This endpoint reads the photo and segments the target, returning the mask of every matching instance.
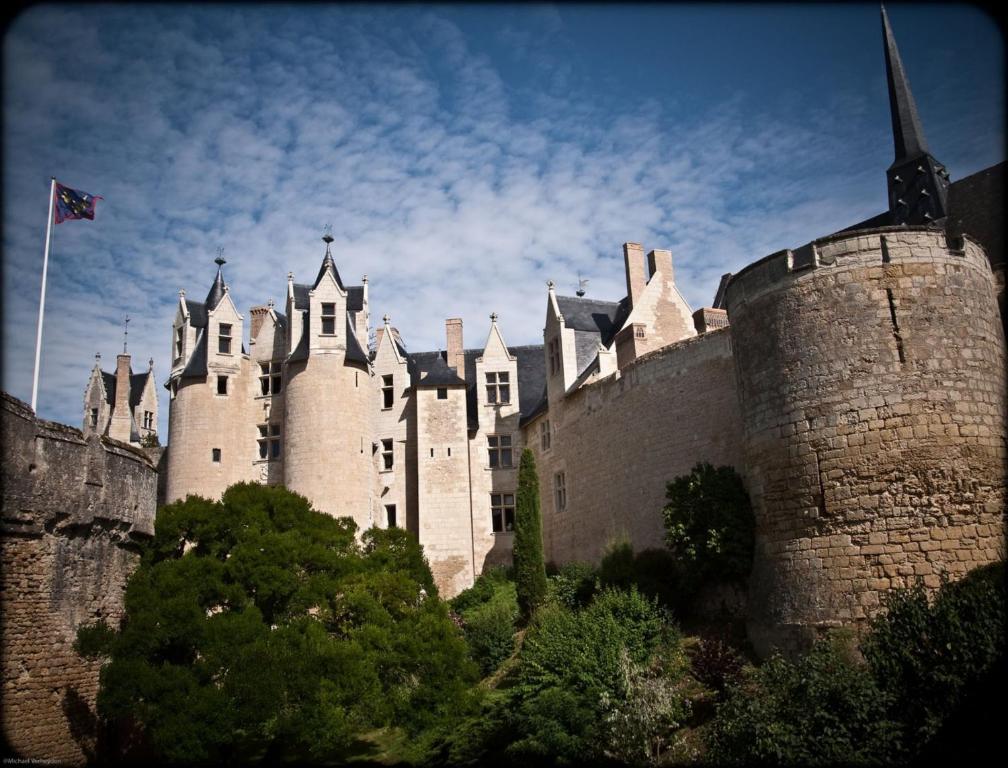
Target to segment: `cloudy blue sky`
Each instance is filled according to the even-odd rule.
[[[38,412],[46,418],[79,424],[83,390],[96,351],[111,370],[122,343],[122,317],[129,313],[129,346],[138,370],[153,356],[160,385],[169,367],[170,327],[179,287],[201,299],[213,279],[216,248],[225,248],[226,276],[241,311],[272,297],[282,303],[288,270],[307,283],[319,268],[322,226],[331,223],[338,266],[347,283],[369,275],[373,323],[388,311],[412,350],[442,348],[445,316],[463,317],[467,347],[483,345],[491,311],[497,311],[508,344],[541,343],[547,279],[571,295],[579,275],[590,279],[589,296],[617,300],[625,293],[620,244],[628,240],[673,251],[679,285],[693,308],[709,304],[721,275],[782,247],[792,247],[870,216],[886,207],[884,171],[893,158],[878,6],[662,5],[622,6],[76,5],[33,6],[8,25],[3,40],[3,390],[29,400],[49,178],[102,197],[95,222],[71,221],[54,227]],[[1004,159],[1004,47],[998,27],[970,6],[893,5],[888,8],[932,151],[958,179]],[[166,434],[167,398],[162,396],[161,431]]]

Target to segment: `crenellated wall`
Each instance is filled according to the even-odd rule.
[[[929,588],[937,587],[942,572],[956,577],[977,566],[1003,558],[1006,472],[1005,350],[991,270],[983,250],[969,238],[950,247],[942,231],[922,228],[884,228],[823,239],[801,249],[774,254],[745,268],[727,283],[726,302],[733,337],[744,429],[747,480],[757,519],[757,547],[750,589],[750,637],[759,652],[800,647],[825,628],[861,623],[877,611],[884,593],[921,577]]]
[[[0,606],[2,610],[2,722],[5,747],[21,757],[64,764],[82,764],[94,754],[96,738],[95,700],[100,663],[82,660],[72,649],[78,627],[102,618],[114,625],[122,616],[125,583],[138,562],[138,543],[153,534],[157,478],[155,468],[142,450],[102,437],[85,438],[78,429],[37,419],[26,404],[0,392],[2,519]]]

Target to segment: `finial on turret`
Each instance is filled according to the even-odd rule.
[[[551,279],[547,281],[547,286],[548,290],[553,291],[554,289],[554,283]]]
[[[275,302],[273,298],[271,296],[268,300],[267,304],[268,308],[272,310],[275,306]]]
[[[390,317],[386,312],[383,316],[383,324],[387,327],[390,323]]]
[[[579,298],[584,296],[586,292],[585,288],[588,285],[589,281],[588,279],[582,279],[579,272],[578,277],[578,288],[575,293]]]
[[[128,330],[128,323],[130,322],[130,318],[127,313],[124,319],[124,336],[123,355],[127,354]]]
[[[154,366],[154,361],[153,357],[150,357],[148,363],[149,361],[149,371],[152,371]]]
[[[180,288],[178,292],[179,294],[180,299],[184,299],[185,297],[185,290],[184,288]]]
[[[362,277],[362,282],[363,284],[367,284],[368,282],[368,277],[365,273]]]
[[[493,311],[490,315],[491,323],[496,324],[498,317],[497,313]]]
[[[287,278],[288,282],[292,282],[294,278],[294,273],[290,270],[287,274]]]
[[[324,233],[322,237],[323,242],[326,244],[326,256],[331,258],[330,246],[334,239],[331,234],[332,225],[327,223],[323,228]]]
[[[101,358],[101,354],[100,352],[96,352],[95,357],[95,362],[96,366],[100,365]]]
[[[217,256],[213,262],[218,265],[219,268],[224,265],[227,261],[223,258],[223,254],[224,250],[223,247],[217,247]]]

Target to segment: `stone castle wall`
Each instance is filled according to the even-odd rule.
[[[800,647],[825,627],[861,623],[877,611],[884,593],[922,578],[928,587],[938,587],[940,574],[961,575],[971,568],[1003,558],[1006,472],[1005,349],[991,271],[983,250],[968,238],[957,251],[938,230],[887,228],[828,238],[801,249],[772,255],[738,273],[727,286],[726,301],[733,336],[744,425],[747,480],[757,520],[757,547],[750,589],[750,637],[759,652]]]
[[[153,465],[141,450],[101,437],[84,438],[78,429],[36,419],[27,404],[0,393],[2,520],[0,603],[2,610],[2,720],[5,749],[26,758],[81,765],[94,752],[96,735],[95,704],[100,663],[83,660],[71,649],[79,626],[103,619],[114,625],[122,615],[124,586],[138,561],[137,542],[153,534],[157,477]]]
[[[667,482],[689,471],[700,461],[742,469],[741,419],[736,391],[731,329],[721,329],[667,346],[637,359],[616,375],[610,376],[551,403],[550,411],[525,427],[525,444],[534,450],[538,471],[546,558],[559,564],[572,561],[598,561],[612,542],[628,539],[636,551],[664,547],[663,509]],[[556,509],[555,474],[564,472],[567,498],[565,510]],[[551,448],[543,450],[539,424],[547,417],[551,422]]]

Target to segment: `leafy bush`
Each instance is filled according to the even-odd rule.
[[[707,580],[740,580],[748,578],[752,565],[754,538],[754,519],[749,498],[741,479],[733,468],[725,466],[715,468],[706,462],[695,466],[689,475],[681,476],[668,483],[666,496],[669,501],[663,511],[667,545],[685,566],[684,572],[693,587]]]
[[[604,691],[600,706],[604,714],[603,753],[627,765],[658,765],[675,739],[676,732],[691,715],[691,703],[684,693],[684,678],[680,675],[673,677],[663,674],[662,668],[633,663],[625,649],[621,652],[619,686],[613,696]]]
[[[171,762],[244,762],[284,756],[290,759],[335,760],[351,751],[361,732],[394,723],[414,733],[453,713],[477,676],[462,639],[433,590],[433,582],[417,542],[402,531],[368,531],[358,547],[353,522],[313,512],[306,499],[280,488],[241,483],[228,489],[219,503],[195,497],[163,507],[157,518],[154,535],[126,589],[124,621],[118,631],[92,627],[79,632],[79,651],[108,659],[101,671],[97,709],[108,722],[139,722],[159,759]]]
[[[477,580],[472,587],[462,592],[451,601],[450,605],[460,618],[463,631],[472,658],[480,667],[483,676],[490,674],[513,652],[515,627],[519,614],[515,583],[509,580],[507,571],[501,567],[486,570]]]
[[[624,657],[634,664],[647,664],[661,645],[679,646],[679,635],[666,625],[666,618],[655,602],[631,587],[630,591],[604,590],[583,610],[575,611],[556,603],[544,605],[536,614],[526,635],[521,655],[512,724],[517,738],[507,749],[511,758],[523,762],[540,762],[549,757],[561,762],[582,762],[602,759],[607,748],[604,703],[618,698],[626,685],[626,676],[620,667]]]
[[[851,663],[829,641],[818,641],[807,655],[794,663],[776,655],[758,668],[746,685],[731,689],[727,700],[719,706],[708,739],[708,756],[713,762],[738,764],[767,763],[791,765],[876,764],[899,759],[900,729],[888,716],[885,697],[866,668]]]
[[[702,638],[691,658],[692,673],[697,680],[722,695],[730,686],[738,684],[742,679],[743,662],[741,656],[728,644],[718,638]]]
[[[658,601],[661,606],[678,611],[685,607],[691,594],[682,590],[681,564],[673,554],[666,550],[658,549],[647,549],[635,554],[629,541],[611,545],[601,562],[598,571],[598,579],[600,587],[613,587],[624,589],[634,587],[643,594]]]
[[[974,571],[956,583],[944,583],[931,603],[921,583],[910,589],[893,591],[885,599],[886,611],[872,622],[870,632],[862,644],[862,651],[879,685],[898,705],[895,711],[907,729],[909,743],[923,745],[941,729],[944,722],[958,710],[978,685],[982,686],[997,664],[1003,664],[1006,637],[1005,582],[1005,564],[997,563]]]
[[[589,604],[597,589],[597,573],[594,567],[586,563],[573,562],[557,568],[548,569],[554,571],[548,575],[548,595],[551,600],[571,609],[582,608]]]

